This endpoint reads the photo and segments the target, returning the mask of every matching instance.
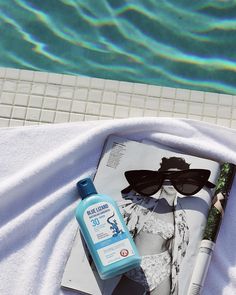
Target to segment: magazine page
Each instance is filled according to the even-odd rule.
[[[80,294],[101,295],[106,294],[110,294],[119,281],[119,278],[110,279],[106,280],[101,280],[90,255],[87,248],[82,236],[80,230],[78,229],[67,263],[64,271],[62,280],[61,284],[62,288],[75,290],[80,292],[78,293]]]
[[[145,290],[146,293],[167,295],[172,294],[186,294],[188,289],[199,245],[205,226],[215,184],[219,174],[219,163],[209,160],[164,149],[114,136],[110,136],[108,140],[95,177],[94,182],[98,192],[113,197],[116,201],[131,233],[142,258],[141,267],[133,270],[121,276],[118,283],[112,291],[113,295],[128,293],[138,294],[139,290]]]
[[[218,177],[211,204],[208,214],[206,225],[203,235],[202,240],[199,245],[198,254],[195,262],[193,271],[187,294],[185,295],[201,295],[203,291],[206,277],[210,265],[214,250],[217,237],[220,230],[221,223],[224,216],[225,209],[231,190],[236,171],[236,167],[233,163],[221,163],[220,170],[219,177]],[[177,151],[173,147],[165,146],[149,140],[143,140],[142,142],[146,144],[161,148],[167,149],[171,151]],[[192,153],[192,155],[197,155]]]
[[[91,267],[91,263],[89,255],[83,242],[81,234],[79,230],[78,230],[74,240],[73,245],[70,256],[67,262],[62,281],[62,286],[65,288],[69,288],[73,289],[78,290],[82,293],[89,294],[100,295],[102,294],[98,285],[95,278],[95,274]]]
[[[208,214],[207,223],[203,234],[203,238],[199,247],[199,250],[195,264],[193,273],[189,288],[188,295],[198,295],[202,294],[203,289],[205,280],[210,263],[219,231],[220,227],[224,214],[225,209],[231,190],[236,171],[236,165],[229,163],[222,163],[221,168],[220,175],[217,182],[213,200]]]

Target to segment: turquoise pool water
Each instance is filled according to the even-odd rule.
[[[84,0],[50,0],[46,1],[34,0],[0,0],[0,66],[20,68],[71,74],[79,74],[104,78],[131,81],[177,87],[236,94],[236,1],[223,0],[219,1],[159,0]]]

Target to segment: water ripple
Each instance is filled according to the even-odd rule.
[[[85,1],[73,0],[53,0],[47,1],[25,0],[0,0],[0,28],[1,32],[0,57],[0,66],[7,66],[63,73],[80,74],[105,78],[131,81],[178,87],[229,93],[236,94],[236,54],[235,49],[236,41],[236,1],[232,0],[225,1],[207,0],[192,1],[182,0],[177,1],[173,0],[139,0],[133,1],[119,0],[89,0]]]

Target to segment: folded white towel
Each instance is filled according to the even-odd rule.
[[[206,157],[219,161],[226,161],[236,163],[236,131],[229,129],[201,122],[184,119],[160,118],[137,118],[129,119],[37,126],[0,129],[0,267],[0,295],[26,295],[77,294],[76,292],[61,290],[60,285],[63,272],[73,241],[77,226],[74,213],[78,198],[75,185],[78,179],[94,174],[106,137],[111,134],[115,134],[137,140],[146,139],[169,145],[184,152]],[[236,187],[234,183],[218,240],[204,289],[203,295],[236,294]],[[78,275],[82,275],[80,271],[78,264]]]

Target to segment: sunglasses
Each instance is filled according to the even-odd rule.
[[[189,170],[173,171],[162,171],[140,170],[131,170],[124,173],[127,180],[130,185],[121,191],[122,194],[126,194],[133,190],[137,193],[144,196],[150,196],[154,194],[159,191],[164,182],[165,185],[166,179],[181,195],[193,195],[198,192],[205,186],[209,188],[213,188],[216,186],[214,184],[208,181],[210,174],[210,170],[204,169],[187,169]]]

